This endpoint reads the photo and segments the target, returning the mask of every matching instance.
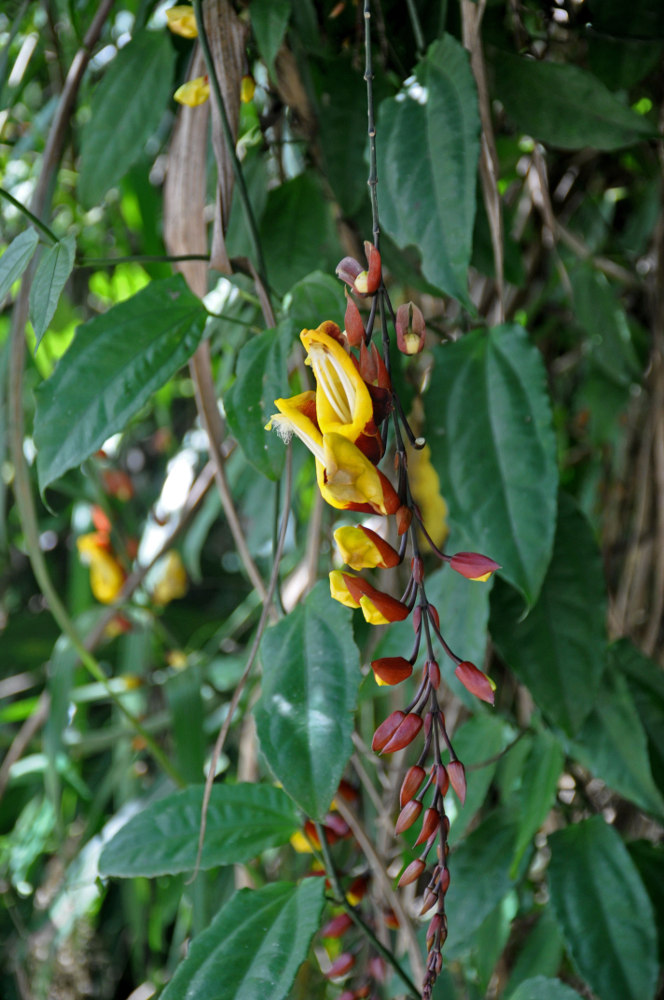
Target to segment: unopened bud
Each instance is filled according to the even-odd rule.
[[[425,862],[421,859],[416,859],[407,866],[400,878],[398,883],[398,887],[403,887],[418,880],[419,878],[425,870],[426,866]]]
[[[458,760],[449,762],[447,767],[450,783],[463,805],[466,795],[466,786],[465,769],[462,763]]]
[[[372,749],[376,752],[381,752],[391,739],[406,716],[404,712],[400,710],[396,710],[381,723],[376,730],[372,742]]]
[[[331,919],[321,930],[322,937],[335,938],[341,937],[352,925],[353,921],[348,914],[344,912]]]
[[[427,670],[429,679],[435,691],[438,690],[440,684],[441,678],[439,666],[435,659],[427,662]]]
[[[422,810],[422,803],[416,799],[412,799],[404,805],[398,818],[395,828],[395,833],[398,835],[411,827],[417,820]]]
[[[402,807],[414,797],[424,780],[426,773],[424,769],[418,765],[412,765],[407,772],[401,785],[400,796],[400,806]]]
[[[348,974],[355,964],[355,956],[349,953],[342,953],[332,964],[325,976],[330,979],[340,978]]]
[[[361,316],[358,308],[353,299],[346,292],[347,303],[345,315],[345,329],[349,345],[353,347],[357,347],[364,341],[365,331]]]
[[[423,720],[417,713],[408,713],[403,719],[394,733],[382,749],[382,753],[392,753],[402,749],[411,743],[422,727]]]
[[[436,832],[439,822],[439,815],[437,810],[429,807],[425,812],[421,831],[415,843],[415,847],[425,842]]]
[[[423,315],[420,309],[410,301],[398,308],[396,316],[396,323],[397,345],[399,350],[406,355],[413,355],[420,352],[424,346],[426,329]]]

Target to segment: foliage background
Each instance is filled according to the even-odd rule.
[[[267,629],[247,686],[237,687],[255,643],[281,521],[285,448],[262,430],[275,398],[304,384],[298,330],[343,316],[344,298],[333,267],[370,235],[362,10],[356,3],[268,2],[205,5],[227,19],[223,38],[210,31],[258,231],[252,240],[213,107],[179,113],[171,93],[187,77],[194,43],[167,33],[162,5],[8,2],[0,15],[0,155],[2,167],[0,287],[0,589],[1,678],[0,847],[4,998],[79,997],[182,996],[195,966],[217,960],[226,975],[199,980],[199,997],[271,996],[340,996],[321,971],[342,946],[314,934],[324,920],[322,879],[304,879],[311,862],[287,843],[308,815],[323,821],[344,768],[360,797],[342,813],[354,836],[334,846],[335,866],[343,876],[373,875],[361,912],[415,978],[421,925],[406,892],[401,930],[387,930],[380,915],[397,904],[393,881],[412,849],[390,834],[404,762],[381,761],[365,750],[374,728],[402,699],[401,691],[376,687],[366,668],[374,655],[399,655],[409,643],[409,624],[394,625],[378,638],[313,584],[330,567],[333,518],[315,495],[313,464],[297,445],[292,452],[292,510],[279,565],[280,598],[290,613]],[[451,551],[476,547],[505,567],[493,584],[471,584],[431,565],[430,589],[452,645],[486,669],[499,685],[495,711],[473,704],[453,679],[445,714],[470,775],[467,803],[453,818],[447,966],[435,993],[440,998],[647,1000],[660,994],[664,907],[664,688],[661,645],[664,598],[664,246],[661,119],[664,13],[650,0],[538,3],[384,3],[373,10],[381,251],[393,301],[418,300],[427,318],[427,349],[417,360],[396,359],[395,382],[409,407],[424,387],[420,419],[449,509]],[[96,601],[75,540],[90,531],[94,504],[109,518],[111,549],[127,577],[118,604],[128,631],[104,632],[115,613]],[[219,760],[200,875],[193,883],[204,770],[223,722],[230,728]],[[170,562],[140,569],[175,547],[187,572],[187,594],[158,590],[180,578]],[[310,756],[273,724],[286,697]],[[209,252],[214,262],[183,265],[190,291],[164,255]],[[329,739],[311,721],[314,702],[341,723]],[[402,996],[403,986],[391,968],[377,995]],[[240,80],[248,72],[257,84],[252,100],[240,104]],[[284,962],[277,970],[264,946],[268,926]],[[271,304],[253,279],[252,266],[268,276]]]

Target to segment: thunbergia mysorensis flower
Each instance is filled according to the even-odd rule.
[[[295,433],[315,456],[317,481],[322,496],[332,508],[370,513],[384,518],[382,531],[363,525],[341,525],[333,534],[344,568],[329,572],[331,597],[348,607],[361,610],[369,625],[386,625],[412,617],[415,643],[407,655],[375,658],[371,665],[377,684],[395,686],[410,678],[422,648],[425,662],[409,704],[392,712],[375,730],[371,748],[382,756],[406,749],[422,734],[423,744],[416,763],[411,765],[402,784],[396,834],[418,825],[415,845],[421,852],[402,872],[400,886],[420,881],[428,868],[431,851],[435,854],[428,883],[423,889],[421,915],[436,907],[426,935],[428,954],[422,998],[428,1000],[442,964],[442,949],[447,933],[445,896],[451,877],[447,866],[449,822],[444,801],[450,787],[462,803],[466,793],[465,770],[454,749],[437,696],[442,677],[434,644],[454,665],[456,678],[471,694],[493,705],[495,685],[479,668],[453,651],[444,638],[437,609],[428,601],[421,546],[427,544],[435,556],[469,580],[486,580],[500,567],[494,560],[472,551],[448,554],[440,548],[447,538],[446,508],[426,442],[412,431],[390,377],[389,316],[399,349],[406,354],[416,354],[424,348],[425,320],[418,307],[409,302],[395,314],[382,280],[380,256],[374,244],[365,243],[368,269],[349,256],[341,261],[336,272],[355,294],[373,299],[366,323],[348,290],[344,332],[331,320],[300,334],[317,388],[275,402],[278,411],[268,425],[287,439]],[[395,570],[403,561],[410,542],[410,570],[400,599],[375,585],[357,572]],[[377,466],[384,454],[390,422],[393,430],[396,477],[394,485]],[[352,954],[343,952],[328,974],[333,978],[345,976],[355,967]],[[376,314],[382,315],[383,355],[371,340]]]

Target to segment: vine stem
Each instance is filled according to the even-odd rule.
[[[27,322],[29,289],[34,268],[30,267],[23,280],[14,306],[9,374],[9,436],[14,472],[13,491],[29,557],[36,580],[61,631],[68,639],[85,667],[95,679],[105,687],[111,699],[133,728],[143,739],[155,760],[177,785],[183,785],[182,778],[150,734],[111,688],[99,663],[86,648],[51,579],[39,541],[38,523],[27,464],[23,451],[23,404],[22,393],[25,347],[24,331]],[[81,47],[76,54],[69,70],[44,151],[42,168],[32,201],[31,211],[36,219],[44,215],[50,202],[50,191],[54,172],[59,161],[70,116],[85,69],[112,6],[112,0],[105,0],[98,8]]]
[[[365,48],[365,72],[364,77],[367,88],[367,107],[370,165],[368,180],[371,201],[373,241],[376,248],[379,249],[380,230],[376,187],[378,182],[376,148],[376,132],[374,112],[373,85],[373,73],[371,43],[371,5],[370,0],[364,0]]]
[[[349,902],[344,892],[334,865],[326,838],[324,828],[320,822],[315,821],[314,825],[320,843],[325,869],[331,883],[335,897],[335,901],[343,906],[345,910],[361,932],[366,936],[375,950],[390,964],[409,991],[416,997],[420,996],[419,991],[393,954],[381,943],[372,929],[362,918],[355,907]]]
[[[214,63],[204,22],[202,0],[193,0],[193,5],[199,39],[213,96],[219,114],[228,155],[231,163],[245,215],[250,237],[256,260],[257,270],[266,293],[268,288],[267,272],[256,222],[241,166],[235,147],[235,143]]]
[[[51,240],[54,244],[58,244],[58,238],[47,225],[9,192],[0,186],[0,196],[9,202],[24,215]]]
[[[201,822],[196,860],[191,882],[196,878],[199,870],[206,830],[207,813],[218,760],[224,745],[242,693],[255,663],[262,637],[267,625],[278,580],[279,568],[285,542],[289,517],[292,486],[292,452],[289,444],[287,456],[286,481],[282,522],[274,557],[272,571],[263,603],[261,614],[246,665],[234,692],[225,718],[216,741],[206,779],[201,812]]]

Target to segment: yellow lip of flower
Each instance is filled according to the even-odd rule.
[[[323,458],[317,460],[316,467],[318,485],[323,498],[332,506],[338,509],[347,509],[349,504],[368,504],[377,513],[387,515],[383,486],[378,471],[365,455],[350,440],[338,433],[322,434]]]
[[[185,38],[192,39],[197,37],[198,33],[195,16],[193,9],[190,5],[177,5],[170,8],[166,11],[167,25],[170,30],[174,33]]]
[[[101,603],[109,604],[115,601],[119,595],[125,579],[124,571],[111,552],[101,544],[97,531],[80,536],[77,540],[77,546],[82,563],[90,567],[90,587],[94,597]]]
[[[209,98],[210,90],[209,82],[206,77],[201,76],[193,79],[185,83],[176,90],[173,96],[178,103],[191,107],[196,107],[202,104]]]
[[[448,507],[440,491],[440,480],[431,460],[431,450],[428,444],[419,450],[407,445],[407,454],[409,481],[412,494],[419,507],[425,527],[435,545],[442,546],[449,532],[447,521]]]
[[[350,356],[341,344],[320,328],[316,330],[303,330],[300,337],[308,355],[306,363],[311,365],[317,382],[318,390],[316,397],[317,418],[322,433],[338,433],[352,441],[356,441],[369,425],[373,426],[373,402],[366,385]]]
[[[329,573],[330,591],[332,598],[345,606],[356,610],[360,605],[350,593],[343,573],[339,570],[334,570]]]
[[[274,401],[280,413],[272,415],[265,429],[270,430],[274,429],[287,443],[294,433],[314,455],[319,462],[325,462],[325,452],[323,446],[323,436],[306,411],[315,409],[315,392],[311,390],[288,398],[281,398]]]
[[[334,533],[334,539],[339,550],[344,563],[352,569],[359,570],[366,568],[389,568],[399,563],[398,553],[383,539],[374,532],[362,526],[343,526],[336,529]]]
[[[164,605],[185,596],[188,588],[188,581],[186,571],[179,552],[172,549],[165,555],[161,574],[152,590],[152,596],[155,604]]]

